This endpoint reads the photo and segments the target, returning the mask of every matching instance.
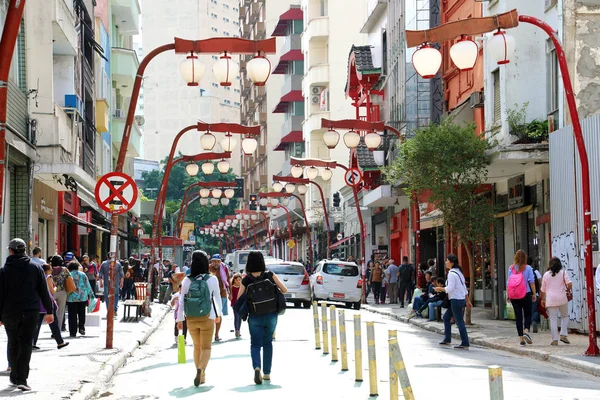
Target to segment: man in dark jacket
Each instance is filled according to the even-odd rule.
[[[9,255],[3,268],[0,269],[0,324],[5,324],[8,340],[8,351],[9,361],[12,368],[10,375],[10,384],[24,391],[32,390],[27,384],[29,372],[29,364],[32,352],[32,344],[40,313],[40,301],[47,313],[45,319],[48,324],[53,323],[52,304],[43,269],[32,262],[30,258],[25,254],[26,244],[22,239],[16,238],[9,242]]]
[[[403,263],[399,268],[398,277],[399,275],[399,298],[401,306],[399,307],[404,308],[405,298],[409,303],[412,299],[412,289],[415,279],[415,271],[413,265],[409,263],[408,258],[404,255],[402,259]]]

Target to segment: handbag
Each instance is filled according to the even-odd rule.
[[[73,278],[70,274],[65,280],[65,289],[68,295],[76,291],[76,286],[74,282]]]
[[[90,298],[87,307],[87,312],[90,313],[97,312],[99,309],[99,303],[95,297],[94,298]]]
[[[573,295],[572,291],[568,288],[565,278],[566,271],[564,271],[563,274],[563,280],[565,284],[566,294],[567,300],[570,301],[573,299]]]
[[[283,315],[287,309],[287,305],[285,295],[282,293],[277,285],[275,285],[278,296],[278,300],[277,311],[278,315]]]
[[[178,364],[185,364],[186,362],[185,342],[185,338],[181,331],[180,332],[179,330],[177,339],[178,359]]]

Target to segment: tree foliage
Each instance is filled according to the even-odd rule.
[[[402,144],[398,157],[384,172],[387,181],[394,184],[400,183],[408,194],[429,192],[429,199],[443,214],[445,222],[457,236],[459,241],[466,247],[470,263],[470,294],[472,299],[474,291],[474,266],[471,257],[472,244],[484,242],[491,237],[494,209],[491,199],[485,193],[481,193],[481,185],[487,178],[489,160],[485,152],[492,147],[488,140],[475,134],[475,125],[457,125],[449,118],[438,124],[432,124],[418,131],[415,137]]]

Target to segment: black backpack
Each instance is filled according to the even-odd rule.
[[[246,290],[249,308],[251,315],[264,315],[278,311],[278,295],[277,290],[269,275],[265,273],[258,277],[251,283],[248,286]]]
[[[405,282],[409,282],[412,281],[412,277],[414,268],[413,268],[412,264],[403,264],[400,271],[400,276],[401,280]]]

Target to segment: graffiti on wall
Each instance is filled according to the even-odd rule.
[[[569,304],[569,319],[574,322],[581,323],[582,320],[584,287],[580,279],[579,256],[577,253],[575,233],[572,231],[568,233],[563,233],[552,238],[552,250],[553,256],[558,257],[573,283],[572,289],[573,293],[573,299]]]

